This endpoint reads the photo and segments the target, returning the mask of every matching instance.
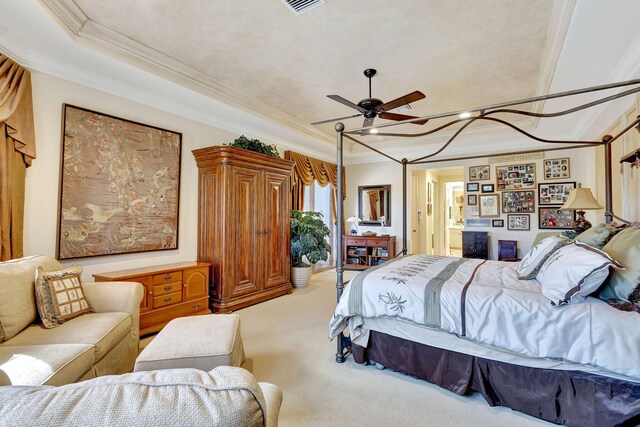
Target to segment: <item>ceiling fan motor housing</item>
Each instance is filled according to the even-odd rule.
[[[365,110],[364,116],[367,118],[372,118],[376,117],[376,113],[375,109],[379,106],[383,104],[382,100],[375,98],[366,98],[361,100],[357,105]]]

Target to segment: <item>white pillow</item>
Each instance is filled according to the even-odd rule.
[[[571,240],[561,236],[551,236],[540,241],[528,251],[521,261],[517,269],[518,278],[522,280],[530,280],[535,278],[538,272],[548,257],[561,247],[571,243]]]
[[[582,301],[585,297],[598,289],[608,276],[610,267],[622,269],[621,265],[604,252],[580,242],[574,242],[560,248],[548,258],[536,276],[542,287],[542,294],[550,300],[554,306],[578,302]]]

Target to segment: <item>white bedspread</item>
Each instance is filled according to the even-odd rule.
[[[539,283],[534,280],[525,281],[517,279],[515,263],[423,255],[412,255],[387,262],[383,266],[362,272],[347,285],[330,323],[329,335],[331,340],[346,328],[348,319],[351,338],[357,341],[365,331],[361,327],[363,318],[394,318],[451,333],[529,357],[546,358],[588,365],[640,380],[640,314],[633,312],[622,312],[595,298],[587,298],[584,302],[555,307],[542,295]]]

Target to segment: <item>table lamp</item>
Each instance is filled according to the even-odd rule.
[[[346,222],[351,223],[352,223],[352,228],[350,231],[351,234],[356,235],[358,234],[358,222],[359,224],[362,220],[358,217],[356,216],[352,216],[347,219]]]
[[[582,188],[581,184],[578,184],[578,188],[572,189],[565,204],[559,209],[564,210],[577,210],[578,218],[573,223],[574,232],[581,233],[592,227],[592,224],[584,218],[585,210],[591,210],[604,209],[597,201],[589,188]]]

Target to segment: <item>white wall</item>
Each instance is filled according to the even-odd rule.
[[[179,249],[173,250],[85,258],[63,263],[67,265],[77,263],[84,267],[84,280],[91,280],[94,273],[175,262],[197,260],[197,241],[198,175],[192,149],[231,142],[239,135],[200,123],[115,96],[38,72],[32,72],[35,128],[37,145],[37,158],[27,170],[26,183],[24,248],[25,256],[39,254],[56,255],[56,227],[59,192],[59,178],[61,143],[62,104],[67,103],[109,114],[126,119],[164,128],[183,133],[179,217]]]
[[[362,164],[346,166],[347,184],[347,198],[345,202],[345,215],[349,216],[357,211],[357,187],[363,185],[392,184],[392,226],[388,230],[397,236],[397,247],[402,248],[402,166],[390,161],[378,163]],[[570,157],[571,167],[571,178],[560,181],[575,181],[593,189],[596,187],[596,160],[594,148],[581,148],[583,149],[564,150],[546,153],[546,159],[565,157]],[[498,240],[518,240],[519,257],[528,251],[538,231],[550,231],[548,230],[538,230],[537,199],[536,195],[536,212],[530,215],[531,231],[511,231],[506,228],[506,214],[501,214],[500,218],[505,220],[505,228],[465,227],[468,231],[488,231],[491,237],[490,258],[497,259],[497,250]],[[454,166],[465,166],[465,181],[468,182],[468,166],[488,164],[488,158],[481,158],[472,160],[436,163],[426,166],[416,165],[409,169],[433,169]],[[604,220],[604,211],[590,211],[586,216],[588,220],[595,224]],[[554,182],[542,180],[543,160],[536,160],[537,182]],[[479,217],[470,215],[470,209],[466,202],[466,194],[482,194],[480,193],[467,193],[465,184],[465,219]],[[491,180],[478,183],[496,183],[495,164],[491,164]],[[411,210],[407,214],[408,234],[408,240],[411,239]],[[379,231],[380,227],[360,227],[360,231],[365,230]],[[410,177],[408,177],[408,195],[412,194]],[[408,209],[412,208],[411,200],[407,199]],[[526,162],[511,162],[506,164],[528,163]],[[410,241],[407,248],[411,248]],[[537,185],[535,190],[537,195]]]

